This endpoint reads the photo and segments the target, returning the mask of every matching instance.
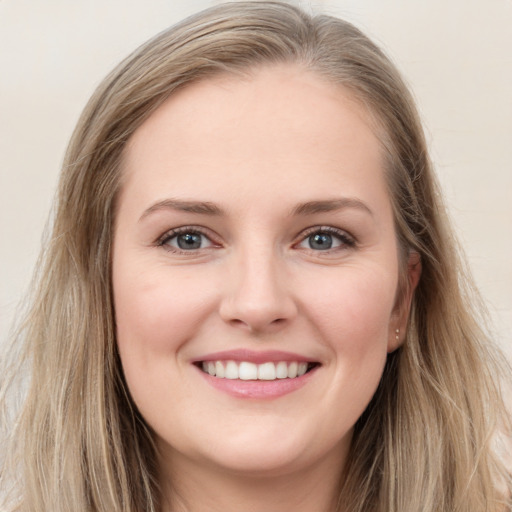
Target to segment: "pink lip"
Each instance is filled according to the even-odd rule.
[[[212,353],[193,359],[191,363],[196,363],[206,361],[232,360],[237,362],[244,361],[251,362],[255,364],[261,364],[267,362],[277,362],[281,361],[290,362],[316,362],[305,357],[295,353],[280,351],[253,351],[245,349],[237,349]]]
[[[207,383],[218,390],[236,398],[253,399],[262,399],[271,400],[288,394],[301,388],[309,382],[314,376],[318,367],[301,376],[291,379],[279,379],[272,381],[261,381],[259,380],[247,381],[213,377],[197,368],[197,370]],[[218,360],[218,355],[216,353],[216,359]]]

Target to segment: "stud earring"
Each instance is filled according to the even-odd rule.
[[[396,329],[395,332],[396,333],[395,336],[396,341],[400,341],[399,340],[400,329]]]

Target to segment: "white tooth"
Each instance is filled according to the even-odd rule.
[[[279,362],[276,366],[276,377],[279,379],[283,379],[288,377],[288,366],[286,362],[282,361],[283,362]]]
[[[303,362],[302,362],[298,364],[298,366],[297,375],[300,376],[304,375],[306,373],[308,364]]]
[[[229,361],[226,363],[225,374],[225,378],[230,379],[237,379],[239,378],[239,374],[238,365],[233,361]]]
[[[208,373],[208,363],[205,361],[203,361],[202,364],[202,370],[206,373]]]
[[[242,380],[256,380],[258,377],[258,370],[257,365],[249,362],[241,362],[239,366],[239,378]]]
[[[274,363],[270,362],[258,365],[258,379],[263,380],[275,380],[276,378],[276,368]]]
[[[298,367],[298,363],[296,362],[292,362],[288,367],[288,378],[295,378],[297,375]]]
[[[208,372],[211,376],[215,376],[216,373],[215,368],[215,363],[211,361],[208,361],[207,366],[207,370]]]
[[[219,378],[225,378],[225,370],[223,365],[221,361],[216,361],[215,364],[216,376]]]

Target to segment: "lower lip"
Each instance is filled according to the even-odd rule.
[[[278,379],[270,381],[258,380],[249,380],[247,381],[236,379],[217,378],[210,375],[197,368],[207,383],[218,390],[237,398],[254,399],[274,399],[291,393],[301,388],[309,382],[316,372],[319,367],[316,367],[300,377],[283,379]]]

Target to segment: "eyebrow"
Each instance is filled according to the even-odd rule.
[[[356,198],[337,198],[339,199],[321,200],[316,200],[302,203],[294,207],[289,214],[292,216],[305,216],[319,213],[337,211],[350,208],[358,209],[373,216],[373,213],[365,203]],[[221,216],[225,215],[224,210],[214,203],[210,202],[180,200],[174,199],[165,199],[154,204],[144,211],[139,220],[139,222],[152,213],[157,211],[169,209],[179,211],[197,214],[215,216]]]
[[[224,215],[224,211],[220,207],[213,203],[209,202],[204,202],[169,199],[165,199],[154,204],[143,212],[139,220],[140,221],[152,213],[161,210],[169,209],[173,210],[205,215],[221,216]]]
[[[365,203],[358,199],[349,197],[345,198],[341,198],[326,200],[311,201],[297,205],[292,211],[290,215],[311,215],[319,213],[336,211],[351,208],[360,210],[373,216],[373,212]]]

